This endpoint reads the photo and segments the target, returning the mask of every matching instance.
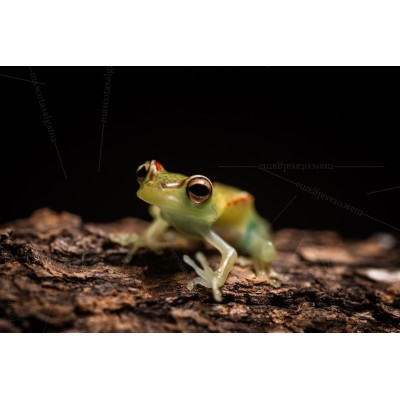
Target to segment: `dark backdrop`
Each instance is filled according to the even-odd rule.
[[[400,188],[369,194],[374,191],[400,186],[398,171],[398,147],[393,141],[399,130],[399,96],[398,69],[361,68],[115,68],[112,75],[107,117],[103,113],[104,130],[100,172],[98,170],[102,128],[102,107],[107,104],[106,68],[49,68],[33,67],[54,131],[57,147],[67,178],[63,173],[56,149],[45,126],[29,68],[0,68],[1,108],[1,195],[0,222],[28,216],[35,209],[46,206],[79,214],[86,220],[105,221],[127,216],[147,217],[147,208],[135,195],[136,188],[135,171],[138,164],[148,159],[158,159],[168,170],[190,174],[204,174],[215,180],[242,187],[255,195],[257,207],[263,215],[272,220],[275,229],[286,227],[335,229],[349,236],[365,236],[378,231],[399,232],[400,222],[398,209]],[[254,167],[223,168],[219,166],[253,166],[278,163],[329,164],[338,167],[317,171],[272,169],[273,174]],[[301,182],[361,210],[362,216],[314,196],[298,188],[290,182]]]

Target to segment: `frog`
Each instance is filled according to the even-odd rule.
[[[140,248],[144,248],[159,254],[171,244],[164,240],[167,232],[171,228],[177,232],[178,236],[195,245],[203,241],[217,249],[221,256],[219,265],[213,269],[202,251],[196,251],[194,259],[185,253],[182,260],[196,272],[197,276],[186,285],[191,292],[197,284],[211,289],[215,301],[222,302],[221,289],[234,265],[238,260],[238,253],[249,256],[257,277],[277,289],[287,279],[273,270],[272,263],[276,256],[276,251],[272,238],[270,224],[257,213],[254,203],[254,197],[248,192],[235,187],[212,181],[206,176],[197,174],[189,176],[178,173],[168,172],[159,161],[151,160],[143,163],[136,169],[136,179],[139,186],[136,196],[150,205],[150,214],[154,219],[141,234],[135,236],[131,247],[123,261],[127,265]]]

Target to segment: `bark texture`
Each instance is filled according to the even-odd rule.
[[[182,260],[182,252],[170,249],[160,256],[143,250],[135,257],[130,265],[121,264],[127,249],[109,241],[109,233],[141,231],[147,224],[143,221],[130,218],[107,224],[83,223],[78,216],[65,212],[60,214],[48,209],[40,209],[27,219],[12,222],[0,228],[0,331],[5,332],[400,332],[400,248],[398,240],[386,233],[377,234],[365,240],[345,240],[336,233],[329,231],[318,232],[286,229],[275,233],[278,255],[274,268],[288,277],[288,282],[279,289],[275,289],[256,278],[249,265],[235,266],[222,289],[223,303],[215,303],[209,290],[198,286],[190,292],[185,285],[197,275]],[[218,253],[208,249],[206,253],[210,261],[215,264],[218,260]]]

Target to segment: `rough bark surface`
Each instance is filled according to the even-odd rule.
[[[146,226],[145,222],[131,218],[107,224],[83,223],[79,217],[65,212],[59,214],[46,208],[35,212],[30,218],[9,223],[0,229],[0,331],[5,332],[400,332],[400,247],[397,240],[389,234],[378,234],[366,240],[352,241],[342,239],[337,233],[293,230],[281,230],[274,235],[279,254],[274,264],[276,270],[288,276],[288,282],[277,290],[256,279],[250,266],[235,266],[222,290],[223,303],[215,303],[209,290],[198,286],[191,292],[185,287],[196,274],[181,261],[182,253],[176,250],[168,250],[161,256],[142,250],[128,266],[121,263],[127,249],[109,241],[110,232],[139,232]],[[214,265],[218,260],[218,254],[211,250],[205,250],[208,257]]]

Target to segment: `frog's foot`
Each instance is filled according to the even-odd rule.
[[[128,253],[125,257],[122,262],[125,264],[131,263],[130,262],[135,253],[141,248],[147,248],[152,251],[158,254],[162,254],[161,245],[159,246],[157,242],[155,242],[144,235],[140,235],[136,233],[110,233],[109,237],[111,241],[125,247],[131,245],[131,247]]]
[[[219,274],[211,268],[206,258],[202,252],[198,252],[194,255],[196,259],[202,267],[201,268],[197,265],[193,259],[186,255],[183,256],[183,261],[193,268],[199,276],[191,281],[187,286],[189,290],[193,289],[195,285],[199,284],[208,288],[212,288],[214,299],[219,302],[223,300],[219,288],[222,285]]]
[[[138,243],[136,242],[131,248],[125,257],[123,258],[122,263],[125,264],[129,264],[131,261],[134,255],[141,246],[136,244]]]
[[[140,243],[141,237],[138,233],[110,233],[109,237],[111,241],[125,247],[130,245],[131,249],[126,256],[122,261],[124,264],[128,264],[131,260],[138,248],[142,247]]]
[[[287,281],[287,278],[283,275],[279,274],[274,271],[270,265],[266,267],[258,267],[256,266],[255,270],[257,277],[261,280],[265,281],[269,284],[275,288],[279,288],[281,285]]]
[[[240,256],[236,259],[235,263],[242,267],[244,267],[252,264],[252,260],[250,258],[242,256]]]
[[[131,261],[132,257],[136,254],[139,249],[144,248],[149,250],[153,252],[158,255],[160,255],[163,253],[163,249],[167,246],[164,242],[160,242],[150,239],[142,234],[133,244],[133,245],[122,262],[125,264],[129,264]]]
[[[134,244],[138,239],[139,239],[140,235],[136,233],[125,233],[119,232],[121,233],[111,233],[109,236],[109,240],[110,238],[111,242],[116,243],[122,246],[126,246]]]

